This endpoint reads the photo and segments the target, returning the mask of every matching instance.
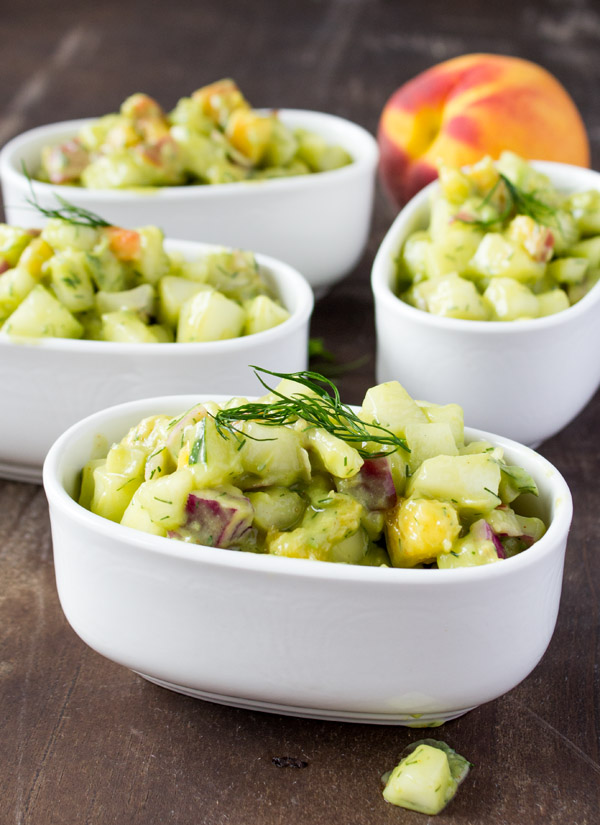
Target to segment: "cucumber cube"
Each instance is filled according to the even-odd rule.
[[[442,455],[425,460],[408,482],[407,495],[452,502],[462,511],[481,512],[495,508],[501,503],[498,493],[501,477],[499,464],[487,454],[448,456]]]
[[[389,803],[434,816],[443,809],[455,789],[455,783],[452,777],[447,756],[442,750],[426,745],[420,745],[392,771],[383,793],[384,797]]]
[[[494,278],[485,291],[483,297],[492,310],[494,320],[509,321],[526,318],[534,318],[538,316],[539,308],[538,297],[532,293],[528,287],[513,278]]]
[[[289,312],[266,295],[261,295],[250,300],[243,305],[246,312],[246,319],[244,327],[244,334],[248,335],[264,331],[279,325],[285,321],[290,317]]]
[[[177,332],[177,341],[181,343],[190,342],[223,340],[237,337],[242,334],[245,321],[245,313],[241,306],[218,292],[201,291],[184,302],[181,308]]]
[[[83,327],[75,317],[46,289],[38,283],[12,314],[2,327],[2,332],[16,336],[39,337],[81,338],[83,332]]]

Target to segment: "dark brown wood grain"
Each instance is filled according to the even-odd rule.
[[[428,818],[387,805],[380,795],[379,778],[406,744],[424,735],[417,730],[302,720],[212,705],[163,690],[92,652],[71,630],[61,612],[55,587],[46,499],[40,487],[0,480],[0,825],[198,825],[373,825],[425,823]],[[277,4],[268,0],[205,2],[61,2],[4,0],[1,24],[0,142],[35,124],[113,111],[131,91],[147,91],[168,106],[198,86],[222,76],[235,76],[254,104],[326,110],[345,116],[374,131],[385,99],[401,82],[435,62],[470,50],[513,53],[543,63],[563,81],[579,105],[588,126],[596,169],[600,166],[600,9],[594,1],[548,3],[423,0],[417,4],[378,0],[297,0]],[[507,695],[435,731],[476,765],[457,797],[436,821],[442,825],[596,825],[600,822],[599,613],[600,399],[598,395],[574,423],[539,449],[565,474],[573,492],[575,507],[558,626],[545,657],[529,678]],[[357,403],[374,380],[374,324],[368,272],[376,250],[394,214],[379,193],[368,250],[356,271],[316,304],[312,330],[342,362],[364,361],[337,381],[346,400]],[[304,769],[278,768],[272,760],[285,755],[308,762]]]

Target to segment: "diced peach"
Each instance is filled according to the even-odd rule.
[[[120,261],[132,261],[139,258],[141,249],[141,236],[137,231],[124,229],[117,227],[108,227],[105,231],[109,239],[109,245],[111,250]]]

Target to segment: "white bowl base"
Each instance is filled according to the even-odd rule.
[[[472,707],[446,713],[425,713],[416,718],[415,715],[395,713],[373,713],[298,707],[212,693],[167,682],[138,672],[143,678],[161,687],[189,696],[213,703],[250,710],[280,714],[290,716],[330,721],[388,725],[400,725],[413,728],[424,728],[437,727],[464,714],[473,709]]]

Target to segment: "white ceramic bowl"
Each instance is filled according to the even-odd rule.
[[[321,135],[330,143],[342,145],[355,159],[349,166],[328,172],[290,178],[219,185],[167,187],[147,191],[97,190],[32,182],[39,205],[52,208],[56,206],[54,192],[118,225],[159,225],[169,237],[203,241],[263,252],[285,261],[299,270],[314,288],[324,288],[351,271],[360,259],[367,242],[371,216],[378,151],[375,139],[359,125],[335,116],[316,112],[284,109],[277,111],[281,120],[292,128],[302,127]],[[26,132],[10,141],[0,153],[0,178],[8,223],[28,227],[40,225],[40,215],[26,202],[31,196],[30,185],[23,172],[23,162],[31,175],[37,170],[43,145],[59,143],[73,136],[89,120],[77,120],[44,126]]]
[[[550,524],[542,540],[517,557],[483,567],[451,570],[413,570],[363,567],[222,550],[158,537],[116,524],[84,510],[73,499],[84,462],[106,449],[144,416],[160,412],[175,415],[206,395],[148,399],[108,409],[75,425],[55,442],[44,464],[44,485],[49,502],[58,592],[64,613],[77,634],[96,651],[165,687],[214,702],[308,717],[376,723],[422,725],[445,721],[505,693],[527,676],[542,657],[554,630],[560,597],[564,554],[572,511],[571,497],[564,479],[543,457],[516,443],[471,429],[467,439],[489,438],[504,448],[508,460],[525,468],[539,483],[540,500],[531,497],[532,509]]]
[[[52,339],[31,339],[26,343],[0,338],[0,385],[3,389],[0,411],[0,476],[27,481],[40,481],[43,461],[51,444],[66,428],[83,417],[111,405],[162,393],[209,392],[239,394],[255,394],[263,389],[248,365],[252,364],[278,371],[298,371],[306,368],[309,323],[313,305],[313,293],[302,276],[286,264],[262,255],[256,255],[263,273],[275,289],[291,317],[275,328],[249,336],[221,341],[200,343],[118,343],[90,340]],[[215,246],[181,241],[165,241],[167,252],[179,252],[190,260],[215,250]]]
[[[380,246],[372,269],[372,285],[375,301],[377,344],[377,381],[399,380],[413,397],[424,398],[438,403],[457,402],[464,408],[467,423],[535,446],[566,426],[586,405],[600,384],[600,283],[577,304],[557,314],[539,319],[508,322],[471,321],[439,317],[408,305],[393,294],[396,274],[394,260],[408,235],[428,225],[430,196],[438,184],[434,181],[407,204],[397,217]],[[564,193],[600,188],[600,174],[583,168],[548,162],[535,162],[535,167],[549,176],[555,186]]]

